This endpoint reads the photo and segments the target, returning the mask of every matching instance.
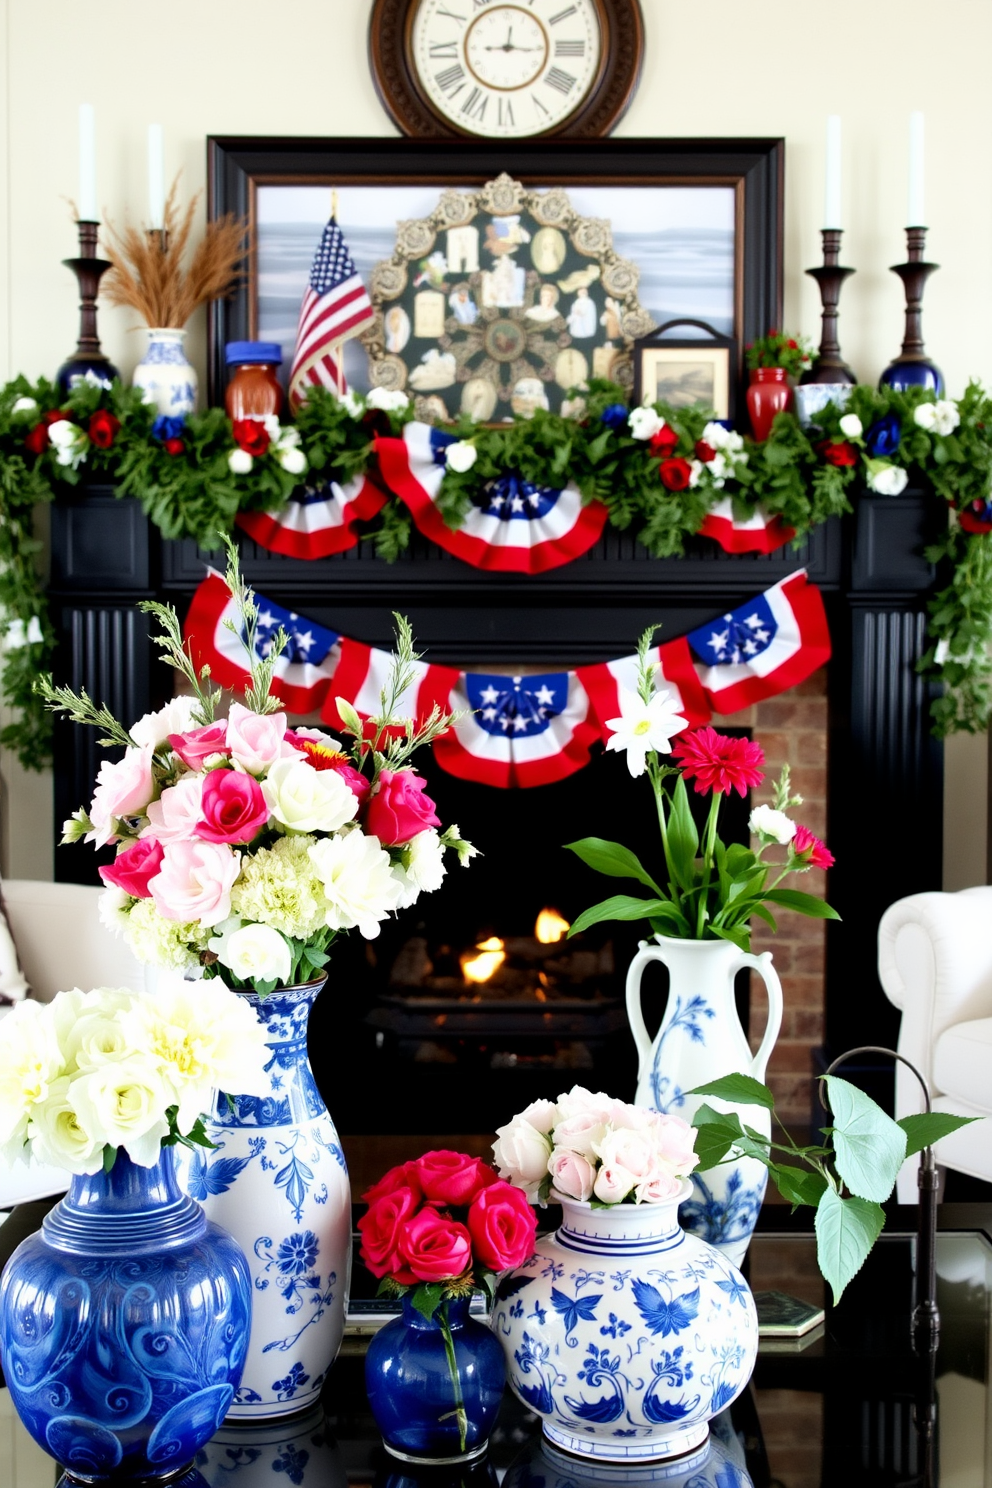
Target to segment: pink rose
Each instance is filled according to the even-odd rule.
[[[414,1215],[420,1197],[412,1187],[398,1187],[372,1202],[366,1213],[357,1224],[362,1237],[360,1256],[372,1274],[378,1278],[390,1275],[402,1285],[414,1284],[418,1278],[405,1265],[399,1249],[399,1241],[408,1220]]]
[[[230,707],[225,740],[234,759],[249,773],[257,775],[266,772],[279,757],[294,751],[283,746],[287,720],[285,713],[258,715],[234,701]]]
[[[426,1153],[413,1164],[419,1182],[427,1202],[444,1205],[465,1205],[471,1203],[485,1186],[498,1181],[492,1169],[479,1158],[475,1158],[449,1150],[437,1150]]]
[[[597,1145],[596,1151],[602,1165],[600,1172],[607,1170],[618,1175],[617,1182],[622,1174],[627,1176],[627,1192],[637,1182],[644,1180],[653,1172],[657,1164],[657,1144],[651,1132],[640,1132],[621,1128],[608,1131]],[[598,1174],[594,1192],[607,1203],[618,1200],[606,1198],[601,1192]]]
[[[361,1196],[364,1202],[371,1205],[381,1198],[402,1189],[412,1189],[420,1200],[423,1195],[417,1175],[417,1164],[413,1161],[409,1161],[392,1168],[374,1185]]]
[[[505,1182],[498,1180],[481,1192],[473,1202],[468,1215],[468,1227],[472,1240],[476,1259],[490,1270],[499,1271],[520,1265],[533,1253],[537,1222],[536,1213],[520,1190]]]
[[[251,775],[228,769],[211,770],[203,782],[201,802],[201,820],[196,826],[195,835],[205,841],[220,843],[248,843],[264,828],[268,818],[268,811],[260,785]]]
[[[141,833],[142,838],[150,838],[166,844],[193,840],[201,812],[201,801],[204,777],[200,775],[192,775],[180,779],[176,785],[165,789],[158,801],[151,804],[147,810],[148,824]]]
[[[445,1218],[432,1208],[423,1209],[407,1222],[399,1237],[398,1250],[402,1260],[417,1281],[445,1281],[461,1275],[472,1266],[472,1248],[470,1235],[464,1225]]]
[[[594,1194],[603,1204],[611,1204],[623,1202],[636,1186],[638,1177],[619,1164],[604,1162],[597,1173],[593,1187]]]
[[[593,1093],[586,1088],[576,1085],[569,1092],[559,1095],[557,1102],[560,1119],[565,1120],[577,1115],[593,1115],[597,1121],[604,1123],[609,1122],[616,1102],[604,1092]]]
[[[592,1197],[596,1175],[596,1169],[587,1157],[567,1149],[555,1150],[549,1161],[548,1168],[554,1189],[564,1196],[586,1202]]]
[[[161,844],[154,840],[139,840],[119,854],[112,865],[102,867],[98,870],[103,881],[107,885],[120,888],[135,898],[150,898],[149,881],[158,872],[164,856],[164,850]]]
[[[579,1113],[559,1122],[553,1129],[553,1144],[558,1148],[565,1148],[588,1157],[592,1156],[596,1146],[606,1133],[606,1125],[597,1113]]]
[[[666,1164],[658,1162],[652,1171],[636,1186],[634,1196],[637,1203],[655,1204],[664,1202],[674,1197],[681,1187],[682,1179]]]
[[[196,922],[206,928],[213,927],[231,915],[231,890],[240,870],[240,855],[221,843],[184,841],[167,844],[160,872],[148,884],[158,912],[165,918],[181,922]]]
[[[365,825],[366,831],[377,838],[385,846],[393,846],[406,843],[425,829],[441,825],[432,800],[424,794],[426,782],[412,770],[393,771],[384,768],[379,775],[378,788],[369,801]]]
[[[189,768],[197,771],[209,757],[220,754],[225,755],[230,754],[226,744],[227,723],[223,720],[182,733],[168,734],[168,742],[172,749]]]
[[[677,1115],[660,1115],[658,1130],[655,1141],[659,1158],[677,1175],[686,1176],[695,1168],[699,1160],[694,1150],[695,1129]]]
[[[93,825],[93,831],[87,834],[86,841],[93,841],[97,848],[115,840],[114,819],[145,814],[155,789],[152,771],[153,747],[149,745],[142,748],[128,748],[120,762],[102,761],[98,775],[96,788],[89,815]]]

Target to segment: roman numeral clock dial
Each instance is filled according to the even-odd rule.
[[[520,138],[558,130],[586,101],[598,80],[605,45],[597,0],[423,0],[415,9],[409,34],[409,62],[420,89],[434,111],[459,132],[489,137]]]

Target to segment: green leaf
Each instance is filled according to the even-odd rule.
[[[849,1189],[863,1199],[884,1202],[891,1194],[900,1168],[906,1156],[906,1134],[876,1103],[856,1086],[836,1076],[827,1076],[825,1081],[830,1109],[834,1119],[833,1140],[837,1171]]]
[[[348,733],[357,738],[361,738],[363,734],[363,728],[361,720],[353,705],[344,698],[335,698],[335,706],[342,721],[343,731]]]
[[[839,914],[823,900],[816,896],[795,890],[775,889],[765,892],[764,899],[814,918],[840,920]]]
[[[724,1159],[729,1151],[743,1135],[739,1120],[735,1113],[720,1113],[705,1105],[698,1108],[692,1119],[692,1124],[696,1129],[694,1149],[699,1159],[698,1171],[704,1171],[716,1165]]]
[[[672,909],[666,900],[644,900],[622,895],[618,895],[591,907],[585,911],[573,922],[568,933],[570,936],[578,934],[592,925],[607,920],[633,920],[668,914]]]
[[[975,1121],[985,1119],[980,1117],[964,1117],[942,1112],[933,1112],[906,1116],[896,1123],[906,1134],[906,1157],[911,1156],[956,1130]]]
[[[596,871],[611,876],[634,878],[660,895],[662,891],[642,865],[636,855],[621,844],[596,837],[590,837],[564,845],[566,849],[574,852],[585,863]]]
[[[102,1158],[104,1174],[109,1174],[115,1165],[118,1149],[114,1146],[108,1144],[104,1146]]]
[[[689,804],[684,778],[680,774],[673,791],[668,827],[668,843],[675,879],[683,889],[691,889],[694,884],[694,865],[699,846],[699,839]]]
[[[831,1287],[834,1305],[838,1303],[847,1285],[860,1269],[878,1237],[884,1224],[884,1213],[879,1205],[858,1197],[841,1198],[835,1190],[828,1186],[820,1197],[814,1224],[817,1240],[817,1258],[821,1272]]]
[[[816,1171],[798,1168],[791,1165],[774,1163],[769,1166],[769,1171],[782,1197],[795,1206],[802,1205],[817,1206],[823,1194],[829,1185],[823,1174]]]
[[[774,1096],[767,1086],[750,1076],[739,1073],[733,1073],[724,1077],[695,1088],[688,1093],[694,1095],[709,1095],[733,1103],[758,1106],[770,1110],[774,1109]]]
[[[442,1283],[420,1283],[413,1292],[411,1299],[413,1305],[429,1322],[432,1318],[443,1300],[444,1288]]]

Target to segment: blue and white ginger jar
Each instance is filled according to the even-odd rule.
[[[544,1437],[567,1452],[599,1461],[634,1462],[668,1458],[698,1448],[707,1438],[709,1420],[733,1402],[749,1380],[757,1354],[758,1334],[754,1303],[747,1282],[722,1252],[679,1227],[678,1207],[692,1192],[686,1180],[673,1198],[664,1204],[599,1207],[562,1198],[563,1222],[556,1234],[540,1237],[533,1257],[500,1280],[491,1323],[504,1348],[509,1385],[525,1405],[542,1417]]]
[[[132,385],[143,390],[144,401],[155,406],[160,415],[177,417],[192,414],[196,408],[198,381],[196,370],[188,360],[185,350],[186,330],[179,328],[148,328],[149,343],[142,359],[135,368],[132,377]]]
[[[544,1439],[529,1444],[510,1466],[503,1480],[502,1488],[753,1488],[752,1480],[744,1465],[736,1443],[731,1446],[714,1434],[701,1446],[680,1458],[645,1464],[593,1462],[585,1464],[558,1450]]]

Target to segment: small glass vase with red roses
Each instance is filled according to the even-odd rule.
[[[380,1282],[379,1293],[402,1299],[402,1313],[377,1332],[366,1354],[366,1386],[370,1406],[389,1453],[403,1460],[424,1463],[470,1461],[485,1452],[506,1382],[502,1347],[488,1328],[469,1313],[473,1295],[481,1292],[491,1306],[498,1274],[527,1260],[533,1252],[537,1217],[521,1190],[504,1181],[482,1159],[438,1149],[393,1168],[363,1196],[369,1209],[359,1222],[362,1260]]]

